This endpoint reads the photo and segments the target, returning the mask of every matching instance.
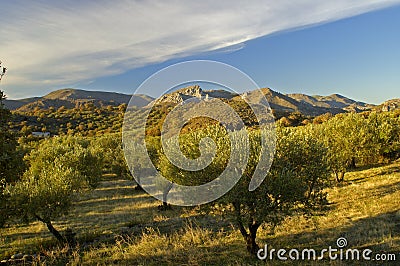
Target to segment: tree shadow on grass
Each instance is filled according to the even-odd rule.
[[[378,164],[362,166],[355,168],[352,169],[348,172],[350,173],[355,172],[370,171],[372,176],[382,175],[396,173],[396,172],[400,172],[400,164],[398,163],[393,163],[389,164]]]
[[[140,194],[136,195],[132,194],[130,195],[126,195],[129,197],[122,197],[118,198],[117,196],[122,196],[119,194],[114,194],[116,195],[112,198],[105,197],[101,198],[93,198],[76,202],[74,204],[74,208],[77,208],[81,210],[84,209],[88,209],[92,210],[96,209],[105,210],[103,209],[109,210],[113,210],[110,208],[118,206],[123,206],[124,204],[128,204],[137,203],[141,200],[148,200],[149,196],[146,194]]]
[[[357,184],[362,183],[370,178],[383,175],[388,175],[400,172],[400,164],[398,163],[393,163],[389,165],[387,164],[372,165],[364,166],[353,169],[350,171],[346,173],[344,182],[336,185],[340,187],[346,186],[350,184]],[[357,178],[352,178],[353,174],[357,174]],[[365,171],[365,175],[363,176],[362,176],[360,172],[362,172]]]
[[[394,183],[383,185],[376,187],[371,188],[367,189],[371,191],[370,193],[380,197],[400,191],[400,181]],[[399,207],[400,209],[400,206]]]
[[[267,243],[270,251],[273,248],[277,250],[281,248],[288,250],[295,248],[299,250],[308,249],[315,249],[319,256],[321,249],[328,249],[330,245],[333,248],[338,248],[337,243],[337,238],[344,237],[347,241],[347,245],[342,249],[357,249],[361,251],[365,249],[370,249],[373,253],[372,257],[376,254],[396,254],[396,261],[385,261],[383,265],[399,265],[400,261],[400,216],[398,212],[390,212],[384,214],[357,220],[347,226],[334,227],[329,229],[309,231],[299,233],[259,238],[258,241],[262,247]],[[348,260],[343,263],[353,265],[377,265],[375,261],[355,261]],[[319,262],[328,265],[333,263],[326,258]],[[342,262],[336,261],[337,265],[341,265]],[[272,264],[279,263],[275,255],[276,261]]]

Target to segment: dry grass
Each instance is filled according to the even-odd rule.
[[[118,179],[108,176],[106,180],[102,181],[96,189],[89,193],[78,198],[74,207],[68,215],[54,222],[54,226],[61,231],[71,227],[77,234],[77,238],[87,239],[92,238],[112,239],[120,233],[120,229],[133,221],[140,223],[147,223],[152,221],[154,217],[158,215],[157,206],[158,202],[143,192],[134,191],[135,183],[131,181]],[[48,231],[45,225],[39,222],[36,222],[29,225],[22,225],[6,228],[0,230],[0,259],[19,252],[39,252],[41,245],[46,246],[54,244],[53,237]]]
[[[328,190],[330,204],[329,209],[319,215],[291,217],[275,229],[275,234],[271,236],[268,228],[262,230],[259,240],[263,243],[271,244],[271,247],[306,248],[322,249],[329,246],[336,247],[336,238],[345,237],[348,241],[348,247],[363,249],[368,248],[376,252],[396,253],[398,262],[400,258],[400,162],[391,165],[356,171],[347,174],[347,181],[342,185]]]
[[[159,212],[157,208],[158,202],[142,192],[133,190],[135,184],[130,181],[114,179],[109,177],[94,191],[78,200],[73,211],[54,225],[61,229],[73,228],[82,245],[73,250],[63,247],[57,247],[44,226],[38,223],[2,229],[0,239],[0,258],[19,252],[36,252],[40,250],[46,255],[48,265],[58,264],[83,265],[171,265],[265,265],[265,262],[258,261],[247,254],[243,241],[238,231],[222,220],[213,217],[200,215],[199,210],[175,207],[171,211]],[[328,190],[330,204],[324,212],[291,217],[273,230],[265,226],[260,229],[258,243],[262,246],[267,243],[271,248],[309,248],[320,249],[335,245],[337,237],[346,237],[350,248],[369,248],[375,252],[397,253],[400,261],[400,161],[390,165],[354,171],[346,175],[347,181],[343,184]],[[325,264],[341,265],[338,263],[324,261]],[[310,262],[302,262],[306,266]]]

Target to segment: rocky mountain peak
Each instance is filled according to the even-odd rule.
[[[381,111],[385,112],[395,110],[400,108],[400,98],[396,99],[393,99],[386,101],[379,106],[381,110]]]

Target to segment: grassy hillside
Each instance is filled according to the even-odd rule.
[[[224,217],[208,215],[201,209],[177,207],[165,212],[159,212],[157,207],[160,203],[141,191],[134,190],[134,182],[120,179],[114,176],[105,176],[98,189],[76,200],[73,212],[56,222],[55,226],[63,230],[72,226],[77,233],[78,247],[74,249],[58,246],[43,224],[38,223],[14,226],[0,230],[0,259],[5,259],[12,255],[20,252],[26,254],[42,254],[41,262],[50,265],[114,265],[266,265],[248,254],[241,236],[235,225]],[[267,244],[272,248],[312,248],[319,250],[335,245],[337,237],[346,237],[349,248],[370,249],[376,252],[397,254],[397,263],[400,259],[400,160],[389,165],[360,169],[348,173],[345,183],[327,190],[330,203],[326,210],[289,217],[282,225],[273,229],[266,226],[261,229],[258,240],[260,246]],[[324,261],[325,264],[341,265],[339,261],[334,262]],[[271,264],[280,264],[278,260]],[[304,265],[311,264],[306,261]]]

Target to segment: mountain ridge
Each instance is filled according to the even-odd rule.
[[[164,95],[157,99],[151,97],[146,95],[131,95],[113,92],[95,91],[91,91],[69,88],[53,91],[41,97],[34,97],[16,100],[5,100],[5,106],[11,110],[15,110],[23,112],[34,110],[36,108],[47,109],[51,107],[58,108],[62,106],[70,109],[83,104],[90,103],[100,107],[109,105],[114,106],[122,104],[127,104],[130,100],[132,105],[138,108],[147,107],[156,104],[172,103],[177,104],[194,97],[201,98],[221,98],[230,101],[238,100],[248,93],[238,94],[220,90],[202,90],[199,85],[192,85]],[[358,112],[369,110],[376,109],[376,105],[366,103],[354,100],[339,94],[333,94],[325,96],[319,95],[309,95],[301,93],[296,93],[284,94],[268,88],[261,89],[273,111],[280,113],[286,113],[299,112],[305,115],[314,116],[320,115],[325,113]],[[400,105],[394,98],[388,108],[396,108]],[[380,106],[380,109],[384,108],[383,102]]]
[[[140,94],[131,99],[132,95],[114,92],[94,91],[89,91],[80,89],[67,88],[53,91],[41,97],[34,97],[17,100],[5,100],[4,103],[7,108],[11,110],[15,110],[24,112],[33,110],[38,107],[42,109],[47,109],[51,107],[58,108],[62,106],[69,108],[73,108],[88,103],[92,103],[96,106],[103,107],[108,105],[115,106],[122,104],[126,104],[131,100],[132,104],[138,107],[143,107],[154,99],[149,96]]]

